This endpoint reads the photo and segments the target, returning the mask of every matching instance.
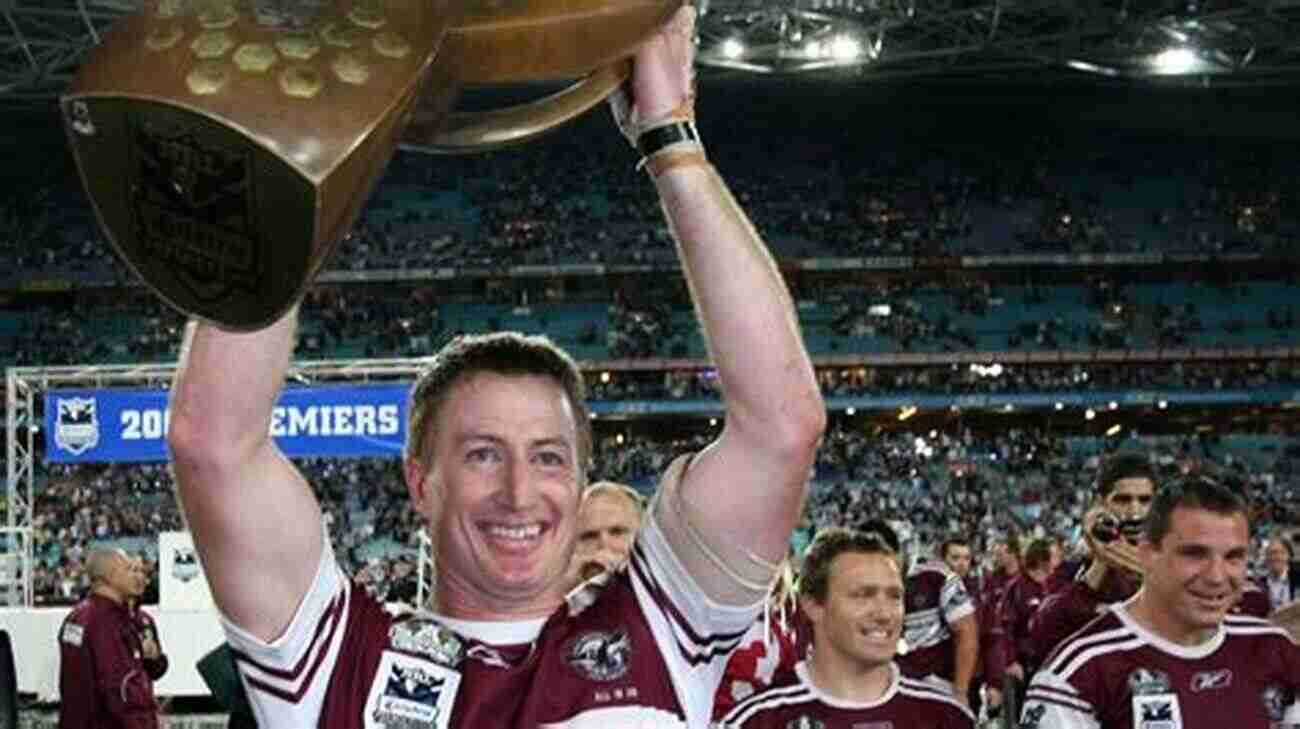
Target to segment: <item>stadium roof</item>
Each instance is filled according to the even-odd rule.
[[[870,80],[932,78],[966,81],[1113,79],[1240,86],[1288,84],[1300,78],[1300,0],[697,0],[700,7],[701,65],[710,73],[730,77],[786,78],[810,74],[839,79]],[[83,56],[115,19],[153,0],[0,0],[0,101],[40,103],[55,99],[75,72]],[[295,0],[238,0],[242,2],[291,2]]]

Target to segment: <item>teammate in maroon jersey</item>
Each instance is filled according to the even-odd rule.
[[[903,635],[908,651],[899,657],[899,665],[905,676],[931,681],[949,689],[963,702],[967,702],[978,659],[979,639],[975,602],[966,589],[964,581],[942,561],[929,561],[916,565],[906,580],[907,596]]]
[[[1161,490],[1152,506],[1138,552],[1145,574],[1144,588],[1129,602],[1114,606],[1058,647],[1031,682],[1022,716],[1021,729],[1101,728],[1106,729],[1270,729],[1300,721],[1295,699],[1300,686],[1300,648],[1279,628],[1261,619],[1229,614],[1245,584],[1249,533],[1247,505],[1235,492],[1207,479],[1189,476]]]
[[[675,459],[664,475],[625,567],[566,597],[565,573],[574,550],[578,504],[592,445],[582,377],[574,362],[546,339],[507,334],[457,338],[435,357],[412,391],[404,475],[414,507],[426,521],[436,560],[436,587],[427,613],[396,619],[351,584],[334,558],[312,490],[267,434],[293,348],[296,311],[262,331],[234,334],[207,324],[191,325],[172,395],[169,441],[182,504],[259,724],[266,727],[531,729],[535,727],[705,727],[725,659],[756,618],[795,525],[826,414],[788,292],[769,252],[704,154],[693,127],[694,10],[687,7],[640,49],[626,97],[613,103],[621,130],[641,145],[671,229],[724,395],[726,424],[716,441],[700,452]]]
[[[1061,641],[1096,617],[1105,606],[1127,600],[1137,590],[1141,577],[1136,545],[1141,526],[1154,495],[1155,486],[1154,473],[1145,454],[1124,452],[1110,456],[1102,465],[1097,482],[1097,503],[1085,514],[1083,534],[1089,554],[1082,562],[1068,561],[1061,564],[1047,584],[1049,593],[1031,621],[1032,647],[1037,660],[1041,660]],[[1097,525],[1107,519],[1115,520],[1102,528]]]
[[[833,527],[819,533],[807,551],[800,588],[800,607],[812,625],[813,647],[808,658],[767,689],[739,702],[719,721],[718,729],[782,729],[812,727],[923,727],[927,729],[971,729],[974,716],[947,691],[930,683],[904,677],[893,660],[902,631],[904,588],[895,554],[875,535]]]
[[[1037,667],[1028,626],[1033,615],[1041,605],[1051,567],[1053,543],[1051,539],[1041,538],[1031,541],[1025,549],[1021,572],[1006,588],[997,606],[994,635],[989,641],[991,653],[985,661],[991,706],[1000,706],[1002,699],[1001,693],[1005,677],[1012,676],[1022,685]]]

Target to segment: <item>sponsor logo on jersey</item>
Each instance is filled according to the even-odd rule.
[[[1134,695],[1132,701],[1133,723],[1134,729],[1182,729],[1181,713],[1178,698],[1172,693],[1150,694]]]
[[[437,663],[390,651],[384,651],[372,684],[364,712],[365,729],[446,729],[450,724],[452,710],[462,675]]]
[[[1041,721],[1044,717],[1046,713],[1046,706],[1040,703],[1029,705],[1025,708],[1019,725],[1019,729],[1038,729]]]
[[[99,424],[97,417],[97,403],[95,397],[85,398],[58,398],[55,432],[55,442],[57,446],[75,455],[79,455],[99,444],[100,437]]]
[[[1229,668],[1210,671],[1205,671],[1194,674],[1191,680],[1191,688],[1192,692],[1198,692],[1229,688],[1232,683],[1233,673]]]
[[[613,681],[625,675],[629,669],[631,648],[630,639],[624,630],[613,631],[591,631],[582,634],[570,643],[566,655],[567,662],[579,675],[589,680],[604,682]]]
[[[805,715],[792,720],[786,724],[786,729],[824,729],[824,723]]]
[[[389,632],[389,646],[400,651],[425,656],[444,666],[455,668],[459,666],[465,655],[464,642],[451,630],[428,618],[415,617],[408,620],[399,621],[393,624]]]
[[[1165,694],[1171,693],[1171,683],[1168,675],[1161,671],[1138,668],[1129,675],[1128,682],[1130,693],[1134,696]]]

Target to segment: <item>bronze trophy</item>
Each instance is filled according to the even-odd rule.
[[[144,10],[117,23],[87,60],[62,101],[65,124],[82,179],[106,235],[129,267],[174,308],[232,329],[257,329],[277,319],[299,299],[352,224],[399,143],[439,152],[469,152],[521,142],[587,110],[626,78],[626,58],[681,5],[682,0],[146,0]],[[471,114],[450,111],[457,92],[464,85],[583,78],[555,96],[516,108]]]

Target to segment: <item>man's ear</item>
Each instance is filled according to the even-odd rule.
[[[824,616],[825,610],[825,606],[812,597],[807,595],[801,595],[799,598],[799,608],[814,626],[819,625]]]
[[[431,470],[423,463],[414,459],[407,459],[403,461],[404,478],[412,504],[416,511],[421,514],[426,513],[431,495]]]

